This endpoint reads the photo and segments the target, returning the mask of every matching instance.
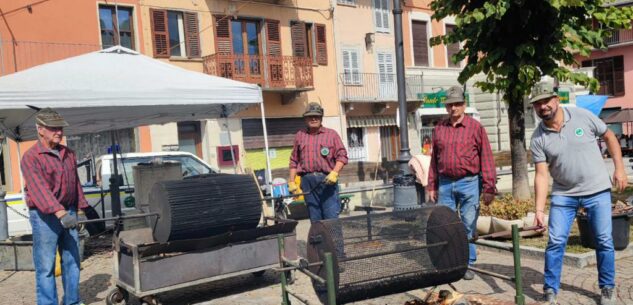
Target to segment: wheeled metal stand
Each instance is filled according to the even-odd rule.
[[[296,270],[304,274],[320,284],[326,286],[328,304],[337,304],[336,295],[336,291],[334,285],[334,273],[332,253],[325,253],[323,262],[308,263],[305,259],[292,260],[284,256],[284,251],[285,245],[283,235],[279,235],[277,240],[279,245],[279,267],[273,270],[279,271],[281,279],[282,301],[282,305],[291,305],[289,294],[304,304],[313,304],[307,299],[288,287],[288,277],[287,272]],[[525,228],[519,229],[517,225],[512,225],[512,250],[500,247],[498,249],[509,251],[513,251],[514,267],[514,276],[508,276],[485,270],[471,267],[468,268],[479,273],[514,282],[515,290],[515,304],[520,305],[525,305],[525,298],[523,292],[521,267],[520,244],[520,231],[528,231],[536,228]],[[308,268],[325,264],[326,275],[325,279],[309,271]],[[432,287],[425,297],[424,301],[428,301],[436,287]],[[498,237],[502,235],[491,235],[485,236],[481,236],[480,238]],[[458,290],[451,284],[448,285],[455,291]]]
[[[289,295],[291,295],[303,303],[310,305],[312,303],[302,296],[288,287],[288,272],[296,270],[304,274],[320,284],[326,286],[328,303],[331,304],[336,304],[336,297],[334,283],[333,258],[331,253],[324,253],[325,261],[309,264],[303,259],[291,260],[284,255],[285,243],[283,236],[279,234],[278,238],[279,258],[279,268],[275,269],[274,270],[279,272],[281,277],[282,301],[282,305],[290,305]],[[326,280],[308,270],[309,267],[317,266],[325,263],[326,273]]]

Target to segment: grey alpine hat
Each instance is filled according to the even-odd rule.
[[[447,97],[443,104],[461,103],[465,101],[463,88],[459,86],[451,86],[446,92]]]
[[[59,113],[50,108],[45,108],[37,112],[36,118],[36,123],[39,125],[49,127],[65,127],[70,126]]]
[[[324,112],[324,111],[320,104],[319,104],[315,102],[312,102],[308,104],[305,111],[303,115],[303,117],[312,116],[323,116]]]
[[[552,83],[544,82],[540,82],[542,83],[538,83],[532,88],[532,92],[530,96],[530,101],[529,101],[531,104],[544,99],[549,99],[549,98],[558,96],[557,92],[556,92]]]

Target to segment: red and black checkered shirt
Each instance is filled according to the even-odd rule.
[[[71,150],[63,145],[59,145],[59,157],[38,141],[35,145],[28,150],[24,155],[21,162],[21,168],[25,182],[25,197],[26,203],[29,208],[36,208],[43,213],[47,214],[51,214],[69,207],[78,207],[82,209],[88,207],[77,173],[75,153]]]
[[[432,156],[428,180],[428,188],[431,190],[438,190],[438,177],[443,176],[453,179],[457,179],[472,175],[481,175],[483,179],[483,193],[496,193],[496,170],[493,156],[490,144],[485,129],[479,122],[468,116],[465,116],[462,121],[453,127],[449,119],[441,121],[434,129],[432,143],[433,147]]]
[[[302,129],[296,133],[292,153],[290,157],[289,168],[297,168],[297,173],[300,174],[315,172],[328,173],[335,167],[337,160],[347,165],[348,159],[347,152],[338,133],[332,129],[321,127],[318,132],[312,134],[308,133],[307,129]]]

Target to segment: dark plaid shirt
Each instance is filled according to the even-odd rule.
[[[462,121],[453,127],[449,119],[441,121],[434,129],[432,142],[433,148],[428,183],[429,190],[438,190],[438,177],[443,176],[454,179],[462,178],[471,175],[481,175],[483,179],[483,193],[496,193],[496,170],[493,156],[490,144],[484,127],[478,122],[469,116],[465,116]]]
[[[45,147],[40,141],[28,150],[24,155],[21,162],[21,168],[25,182],[25,195],[26,203],[29,208],[36,208],[43,213],[47,214],[51,214],[69,207],[78,207],[82,209],[88,206],[77,174],[75,153],[71,150],[63,145],[59,145],[59,156]]]
[[[347,164],[348,160],[347,152],[339,135],[332,129],[321,127],[316,133],[312,134],[308,133],[307,129],[303,129],[296,133],[292,152],[290,159],[289,167],[297,169],[297,173],[300,174],[315,172],[329,173],[335,166],[337,161]]]

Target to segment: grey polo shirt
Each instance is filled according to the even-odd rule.
[[[603,135],[608,130],[605,123],[587,110],[575,107],[560,107],[564,114],[564,122],[560,132],[549,129],[542,121],[533,134],[531,141],[531,150],[534,163],[547,162],[549,166],[549,171],[553,179],[552,195],[581,196],[593,194],[611,188],[610,178],[605,165],[597,143],[597,138]]]

